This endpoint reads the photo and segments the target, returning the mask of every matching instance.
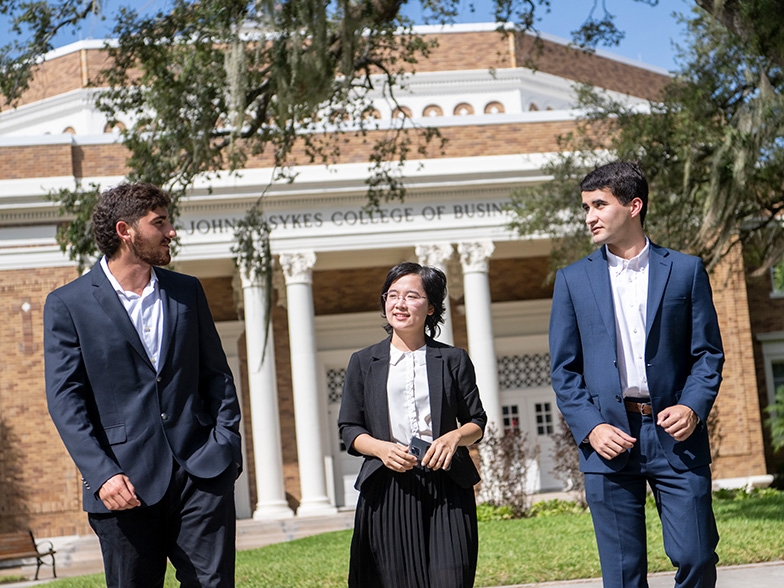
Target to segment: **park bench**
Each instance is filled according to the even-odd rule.
[[[18,560],[35,558],[37,567],[36,566],[35,580],[38,580],[39,572],[41,565],[51,565],[53,569],[53,574],[56,579],[55,556],[54,558],[55,551],[51,542],[46,541],[37,545],[33,536],[32,531],[19,531],[21,532],[4,533],[0,533],[0,561]],[[45,562],[42,558],[49,556],[51,559],[51,563]],[[48,544],[48,548],[42,544]]]

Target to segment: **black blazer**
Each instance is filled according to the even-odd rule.
[[[240,412],[233,380],[202,287],[196,278],[156,268],[164,312],[164,322],[159,371],[154,368],[132,323],[99,263],[89,273],[49,294],[44,310],[44,339],[46,390],[50,414],[66,447],[80,471],[84,480],[83,509],[94,514],[108,512],[96,492],[111,477],[122,472],[130,478],[143,505],[156,504],[163,496],[170,482],[174,458],[190,474],[203,479],[219,476],[232,462],[241,463],[239,424]]]
[[[381,440],[391,441],[387,395],[387,383],[389,368],[391,337],[383,341],[353,354],[347,368],[338,423],[342,438],[350,455],[362,455],[352,447],[356,437],[364,433]],[[474,367],[466,351],[426,338],[426,361],[434,439],[458,428],[458,424],[475,423],[484,431],[487,420],[477,388]],[[469,455],[467,447],[460,446],[447,473],[461,487],[471,487],[481,479]],[[363,456],[364,460],[355,484],[356,488],[361,491],[363,483],[384,465],[377,457]]]

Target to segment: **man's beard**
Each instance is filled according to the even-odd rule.
[[[170,250],[160,249],[161,242],[153,243],[142,239],[138,233],[131,238],[131,247],[137,258],[144,262],[153,266],[164,266],[169,264],[171,260]]]

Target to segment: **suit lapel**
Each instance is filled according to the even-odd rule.
[[[389,347],[391,339],[387,339],[373,346],[372,353],[372,360],[368,369],[367,379],[370,384],[370,389],[365,398],[367,414],[373,419],[377,419],[376,426],[371,429],[386,432],[382,440],[391,441],[391,436],[389,426],[389,409],[387,393],[387,383],[389,370],[390,352]]]
[[[158,285],[163,308],[163,333],[161,343],[159,371],[163,366],[167,359],[177,322],[179,313],[179,305],[172,295],[171,288],[172,288],[168,273],[164,270],[156,269],[156,275],[158,279]]]
[[[586,266],[586,271],[589,284],[602,320],[612,343],[613,348],[617,348],[614,308],[609,273],[604,246],[587,257],[588,262]]]
[[[443,375],[444,369],[444,361],[441,353],[441,349],[432,345],[433,340],[428,338],[426,350],[426,359],[431,415],[432,422],[431,425],[434,439],[438,438],[441,434],[442,407],[444,386],[444,379]]]
[[[672,264],[667,250],[651,243],[650,248],[650,258],[649,263],[650,271],[649,276],[648,293],[646,317],[646,337],[650,332],[650,330],[661,303],[665,289],[667,283],[670,275]]]
[[[122,337],[126,339],[146,364],[155,369],[149,359],[137,332],[126,311],[99,263],[96,263],[91,272],[92,282],[94,287],[93,294],[97,302],[114,323]]]

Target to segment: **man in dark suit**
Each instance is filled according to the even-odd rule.
[[[549,330],[553,385],[559,405],[579,447],[581,469],[585,474],[586,497],[591,508],[605,587],[647,587],[645,512],[646,486],[651,487],[662,521],[665,552],[677,568],[676,588],[715,586],[718,536],[711,504],[710,450],[706,422],[719,389],[724,356],[708,277],[700,259],[654,245],[644,235],[643,222],[647,206],[648,186],[641,168],[634,163],[616,162],[595,169],[581,181],[582,204],[594,242],[602,248],[557,273]]]
[[[102,195],[93,214],[94,235],[104,257],[85,275],[49,294],[44,312],[46,390],[50,414],[83,479],[83,506],[101,544],[108,586],[149,588],[163,585],[167,557],[173,562],[183,587],[234,587],[235,523],[233,488],[241,462],[238,402],[233,380],[199,280],[160,268],[170,262],[169,244],[176,234],[168,214],[170,196],[151,184],[120,185]]]

